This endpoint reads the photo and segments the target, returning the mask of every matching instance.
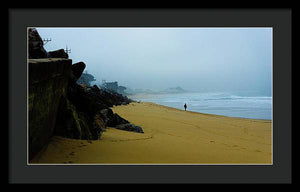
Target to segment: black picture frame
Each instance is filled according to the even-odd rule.
[[[292,79],[292,9],[286,9],[27,9],[12,9],[8,10],[9,71],[9,126],[8,130],[9,136],[9,162],[8,170],[10,183],[291,183],[292,163]],[[54,166],[32,165],[27,164],[27,87],[27,69],[26,65],[27,53],[27,27],[44,27],[273,27],[273,33],[273,156],[273,165],[148,165],[95,165],[91,166],[83,165]]]

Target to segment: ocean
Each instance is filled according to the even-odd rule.
[[[184,110],[184,104],[187,103],[187,110],[197,112],[211,114],[222,115],[232,117],[236,117],[252,119],[259,119],[272,120],[272,97],[268,96],[244,96],[228,93],[196,93],[191,93],[165,94],[142,94],[129,96],[129,98],[136,100],[136,101],[151,102],[162,105],[175,108]]]

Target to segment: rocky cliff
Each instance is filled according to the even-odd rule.
[[[44,145],[48,140],[53,133],[56,122],[57,113],[60,101],[60,98],[66,96],[67,93],[68,79],[72,63],[71,59],[28,59],[28,72],[29,76],[28,89],[28,103],[29,133],[29,157],[31,157],[37,153]]]
[[[87,65],[83,62],[72,64],[72,59],[68,59],[68,54],[62,49],[51,52],[46,52],[43,48],[43,42],[35,29],[29,29],[29,38],[28,81],[28,109],[29,153],[29,161],[48,143],[52,135],[58,135],[70,138],[77,139],[95,140],[100,138],[103,131],[109,126],[124,130],[143,133],[142,128],[131,123],[114,113],[110,108],[114,105],[128,104],[132,101],[128,98],[116,93],[111,93],[100,89],[96,86],[90,87],[86,85],[80,85],[76,83]]]

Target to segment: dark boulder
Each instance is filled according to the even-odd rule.
[[[59,135],[71,138],[80,139],[90,139],[95,140],[99,139],[103,131],[105,131],[106,123],[105,118],[98,112],[102,109],[106,107],[99,103],[88,93],[91,92],[87,88],[77,84],[69,84],[67,91],[67,96],[66,101],[62,100],[61,104],[61,108],[58,114],[58,122],[56,128],[56,135]]]
[[[68,85],[68,74],[70,70],[71,66],[71,60],[67,59],[50,59],[28,59],[28,110],[28,141],[29,159],[31,160],[35,154],[42,149],[43,146],[48,143],[54,131],[57,118],[57,114],[59,111],[60,98],[66,94]]]
[[[77,111],[76,107],[69,102],[67,98],[63,97],[60,100],[60,102],[54,134],[70,138],[77,139],[92,139],[92,134],[89,128],[90,126],[88,122],[89,122],[89,118],[83,113]]]
[[[105,120],[106,126],[111,127],[117,128],[117,129],[129,131],[141,133],[144,133],[141,127],[135,125],[130,123],[130,122],[123,118],[118,115],[119,114],[113,113],[113,111],[109,108],[99,111],[103,119]]]
[[[102,109],[106,109],[115,105],[127,104],[131,102],[128,98],[123,96],[119,94],[113,94],[99,88],[95,85],[92,87],[87,86],[83,85],[73,84],[74,85],[69,85],[68,94],[68,98],[78,109],[79,110],[94,114],[102,110]]]
[[[57,50],[48,52],[47,56],[50,58],[64,58],[68,59],[68,55],[65,51],[64,49],[61,49]]]
[[[114,127],[117,129],[118,129],[122,130],[135,132],[140,133],[144,133],[141,127],[135,125],[130,123],[125,123],[127,124],[121,124]]]
[[[59,111],[64,113],[58,115],[59,117],[61,126],[56,127],[59,131],[58,130],[57,134],[67,137],[73,138],[88,139],[100,139],[101,134],[105,130],[107,126],[114,127],[121,124],[125,124],[129,123],[127,120],[114,113],[109,107],[115,105],[120,104],[123,102],[130,102],[126,98],[113,94],[107,92],[99,88],[95,85],[91,87],[85,85],[73,84],[69,84],[67,91],[67,100],[69,103],[69,108],[67,105],[67,110],[60,109]],[[77,64],[78,67],[82,64]],[[65,123],[62,121],[66,121]]]
[[[77,139],[98,140],[105,129],[105,124],[103,119],[102,119],[101,115],[97,114],[88,114],[84,112],[78,110],[69,100],[64,97],[61,97],[60,105],[54,134],[70,138]]]
[[[73,76],[71,77],[73,82],[75,82],[79,79],[83,72],[86,66],[84,62],[80,62],[73,64],[71,67],[72,72]]]
[[[69,85],[67,94],[68,96],[69,101],[70,100],[72,104],[76,106],[78,110],[86,113],[92,116],[97,113],[101,110],[107,108],[107,105],[105,105],[105,101],[102,100],[93,90],[83,86],[76,84],[72,84],[74,85]]]
[[[110,108],[105,108],[107,109],[102,109],[100,112],[100,113],[105,121],[106,125],[110,127],[114,127],[120,124],[125,124],[130,122],[125,119],[119,116],[118,114],[114,113],[113,112]]]
[[[114,127],[118,125],[123,124],[129,123],[130,122],[125,119],[119,116],[118,114],[114,113],[113,115],[109,117],[108,121],[107,126],[112,127]]]
[[[40,36],[35,28],[29,28],[28,31],[28,55],[29,59],[47,58],[47,52],[43,47],[44,43]]]
[[[97,85],[94,85],[93,90],[96,90],[97,93],[99,98],[101,98],[101,100],[103,100],[108,107],[113,107],[115,105],[126,105],[128,104],[133,101],[126,96],[122,96],[124,95],[105,89],[99,89],[98,87],[97,91],[94,87]]]
[[[104,120],[106,126],[107,126],[111,118],[112,120],[114,115],[114,114],[112,110],[110,108],[107,108],[100,110],[99,114],[101,114],[101,115]]]
[[[93,139],[100,139],[101,133],[106,130],[106,126],[105,119],[100,115],[102,114],[96,114],[94,117],[93,126],[91,130],[92,132],[93,137],[94,135]]]

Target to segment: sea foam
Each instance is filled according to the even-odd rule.
[[[192,111],[233,117],[237,117],[255,119],[263,119],[272,120],[272,97],[266,96],[244,96],[236,95],[228,93],[183,93],[181,94],[162,94],[142,96],[131,96],[132,99],[138,100],[146,102],[153,102],[158,104],[176,108],[184,110],[183,109],[184,102],[188,105],[187,110]]]

